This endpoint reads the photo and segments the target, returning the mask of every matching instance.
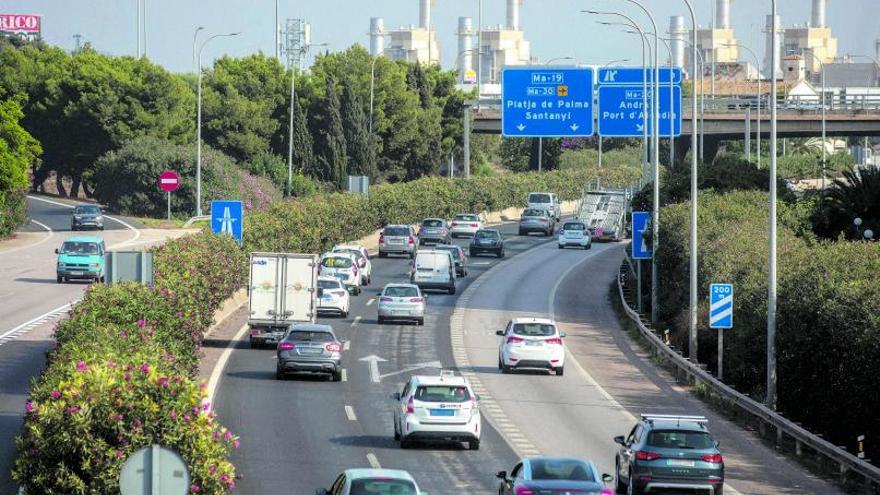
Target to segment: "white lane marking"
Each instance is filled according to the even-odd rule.
[[[361,321],[362,317],[363,316],[356,316],[354,320],[351,324],[352,327],[357,326],[360,321]]]
[[[49,319],[53,319],[63,312],[71,308],[78,300],[64,305],[34,318],[11,329],[0,335],[0,339],[4,339],[14,334],[23,333],[19,331],[30,329]]]
[[[348,351],[350,349],[351,345],[350,346],[350,341],[346,340],[343,345],[343,349],[344,351]]]
[[[350,405],[345,405],[344,407],[346,415],[349,421],[357,421],[357,418],[353,409]]]
[[[375,455],[371,452],[370,452],[366,454],[366,457],[371,467],[375,469],[381,469],[381,466],[378,460]]]
[[[366,306],[370,306],[375,302],[375,298],[372,298],[367,301]]]
[[[479,266],[486,266],[491,264],[491,262],[471,262],[470,265]]]
[[[112,249],[124,246],[137,240],[141,234],[140,230],[137,229],[128,223],[122,220],[108,215],[104,215],[109,219],[118,223],[135,233],[133,237],[125,241],[110,246],[110,249]],[[39,197],[38,196],[28,195],[27,197],[31,199],[72,209],[76,206]]]
[[[347,382],[347,371],[344,367],[341,371],[341,381],[343,382]]]
[[[249,329],[249,325],[245,324],[237,332],[223,351],[212,371],[209,379],[207,388],[208,396],[207,400],[210,402],[210,408],[214,409],[214,398],[219,382],[228,360],[236,344]]]

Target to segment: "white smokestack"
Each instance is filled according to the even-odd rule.
[[[812,16],[811,27],[818,28],[826,28],[826,13],[827,11],[826,0],[813,0],[812,5]]]
[[[385,35],[384,19],[375,17],[370,19],[370,52],[373,57],[382,55],[384,51]]]
[[[520,6],[523,0],[507,0],[507,23],[506,27],[511,30],[520,30]]]
[[[875,58],[876,60],[880,60],[880,38],[879,36],[875,43]]]
[[[773,15],[766,15],[766,43],[764,65],[767,71],[766,77],[771,77],[773,73],[769,71],[773,69],[778,77],[782,77],[783,42],[783,35],[784,31],[782,25],[781,16],[776,15],[778,28],[776,33],[773,33]],[[777,46],[777,62],[776,67],[771,67],[771,56],[774,36],[778,39]]]
[[[464,82],[465,72],[473,69],[473,22],[471,17],[458,17],[458,50],[460,58],[460,64],[459,77],[461,82]]]
[[[690,69],[685,67],[686,62],[685,37],[688,31],[685,27],[685,21],[683,16],[671,16],[669,32],[671,38],[672,62],[674,66],[681,67],[687,71]]]
[[[716,22],[715,29],[730,29],[730,0],[716,0]]]
[[[420,0],[419,21],[419,27],[425,29],[430,29],[431,13],[431,0]]]

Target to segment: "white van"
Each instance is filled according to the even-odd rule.
[[[423,290],[428,289],[446,290],[450,294],[455,294],[456,290],[455,282],[456,280],[455,265],[452,253],[445,250],[418,250],[412,263],[411,276],[411,282]]]
[[[559,199],[554,193],[544,192],[531,192],[528,197],[528,203],[527,208],[543,209],[549,211],[558,223],[561,217],[561,207]]]

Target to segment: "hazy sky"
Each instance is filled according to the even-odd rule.
[[[147,0],[147,47],[149,58],[173,71],[191,70],[193,31],[198,26],[205,26],[203,33],[243,32],[238,38],[214,40],[205,51],[205,63],[225,53],[239,55],[260,51],[273,54],[274,0]],[[642,19],[635,9],[622,0],[523,0],[522,23],[534,55],[541,60],[570,55],[582,64],[602,64],[614,59],[631,58],[634,64],[640,63],[641,49],[635,38],[612,28],[597,25],[591,16],[578,13],[583,9],[621,9]],[[79,33],[102,53],[133,55],[136,51],[136,0],[4,0],[1,13],[38,13],[43,15],[43,36],[48,42],[70,49],[74,44],[73,35]],[[355,43],[368,44],[369,17],[384,17],[387,28],[418,23],[418,0],[280,0],[280,18],[304,18],[312,24],[313,43],[327,42],[331,50],[343,49]],[[880,0],[829,0],[828,21],[839,41],[839,53],[874,54],[874,41],[880,33]],[[456,29],[458,16],[472,16],[476,24],[478,0],[436,0],[432,21],[439,33],[444,66],[451,67],[457,52]],[[765,16],[770,7],[770,0],[733,0],[732,19],[738,38],[763,58]],[[802,24],[810,19],[811,0],[778,0],[784,25]],[[654,11],[661,33],[667,33],[670,15],[686,14],[683,0],[644,0]],[[504,23],[505,0],[484,0],[483,25]],[[704,25],[710,24],[714,0],[695,0],[699,22]]]

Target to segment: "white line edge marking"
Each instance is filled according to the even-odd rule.
[[[366,306],[370,306],[375,302],[375,298],[372,298],[367,301]]]
[[[344,367],[341,371],[341,381],[343,382],[347,382],[347,371]]]
[[[210,403],[210,408],[214,409],[214,397],[221,377],[230,356],[237,342],[239,341],[249,328],[249,324],[245,324],[237,332],[223,351],[220,357],[214,367],[208,381],[207,391],[208,395],[207,399]]]
[[[368,461],[368,462],[372,468],[377,469],[381,469],[381,466],[376,456],[371,452],[370,452],[365,455]]]
[[[30,222],[33,222],[47,231],[45,237],[41,238],[40,240],[33,243],[22,246],[20,246],[6,250],[0,250],[0,255],[15,252],[26,249],[34,247],[43,243],[47,241],[54,236],[55,233],[50,227],[43,223],[33,219],[30,219]]]
[[[357,421],[357,417],[353,409],[350,405],[345,405],[344,407],[345,413],[349,421]]]
[[[140,230],[134,227],[128,223],[122,220],[108,215],[104,215],[109,219],[118,223],[135,233],[133,237],[125,241],[110,246],[110,249],[121,247],[133,242],[139,238],[141,234]],[[76,206],[31,195],[26,196],[31,199],[72,209]]]
[[[66,304],[50,311],[19,325],[12,329],[0,335],[0,339],[6,338],[8,336],[28,327],[33,328],[41,320],[46,319],[58,313],[69,309],[80,300],[77,300]]]

